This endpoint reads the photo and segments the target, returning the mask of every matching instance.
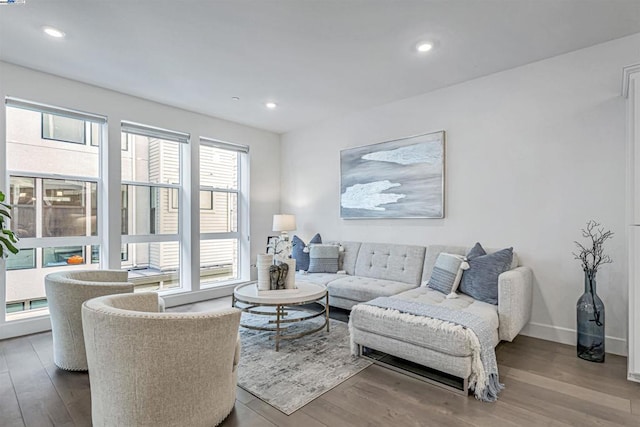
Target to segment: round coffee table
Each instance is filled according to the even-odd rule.
[[[275,350],[279,351],[280,340],[289,340],[299,338],[320,331],[326,326],[326,330],[329,331],[329,297],[326,287],[311,283],[297,283],[297,289],[266,291],[257,291],[257,283],[253,282],[237,286],[234,290],[232,301],[232,306],[240,309],[244,312],[256,315],[275,316],[275,319],[270,319],[267,323],[275,326],[259,326],[246,324],[241,322],[240,326],[250,329],[275,332]],[[324,324],[295,334],[284,334],[289,324],[306,321],[324,315]],[[321,311],[317,312],[306,309],[303,305],[315,302],[319,302],[324,299],[324,307]],[[294,311],[303,315],[287,317]],[[266,310],[259,307],[275,307],[275,310]]]

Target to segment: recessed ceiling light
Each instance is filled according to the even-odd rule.
[[[239,101],[240,99],[239,97],[235,96],[234,95],[231,99],[234,101]]]
[[[429,42],[419,42],[416,46],[417,51],[422,53],[430,51],[433,47],[433,44]]]
[[[268,102],[264,105],[268,108],[271,109],[275,109],[277,106],[277,104],[273,102]]]
[[[48,35],[55,38],[63,38],[65,35],[65,33],[55,28],[49,26],[45,26],[44,28],[43,26],[43,31]]]

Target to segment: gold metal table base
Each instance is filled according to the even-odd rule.
[[[268,320],[267,324],[274,324],[274,327],[270,327],[250,325],[241,322],[239,326],[253,330],[268,331],[275,332],[275,335],[268,338],[275,340],[275,350],[279,351],[280,340],[290,340],[300,338],[322,330],[326,327],[327,332],[330,332],[329,313],[329,295],[327,291],[325,296],[318,299],[294,303],[280,304],[257,303],[244,301],[232,294],[232,306],[240,309],[244,312],[257,315],[270,316],[275,316],[276,320]],[[324,315],[324,323],[318,327],[314,328],[295,334],[282,334],[289,328],[281,326],[309,320]],[[320,301],[325,298],[324,308],[319,312],[310,312],[299,306]],[[306,316],[287,318],[289,311],[304,312],[310,313]],[[260,310],[259,307],[276,307],[275,311]],[[239,302],[244,305],[238,305]]]

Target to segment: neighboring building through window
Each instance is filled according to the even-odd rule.
[[[76,266],[98,268],[98,264],[91,264],[98,258],[100,241],[98,234],[99,211],[100,151],[102,128],[107,121],[104,117],[11,99],[6,99],[6,123],[7,153],[6,164],[9,176],[9,201],[12,205],[12,228],[20,238],[20,253],[7,259],[6,296],[8,311],[32,310],[46,306],[44,287],[44,277],[47,273]]]
[[[88,143],[93,146],[99,146],[100,138],[100,123],[98,123],[62,115],[47,113],[41,113],[42,124],[41,129],[42,138],[45,139],[80,144],[84,144]]]
[[[122,122],[122,141],[127,141],[127,150],[121,150],[122,192],[121,216],[122,220],[122,243],[126,246],[122,252],[122,268],[130,269],[130,280],[146,290],[161,290],[181,287],[179,279],[180,259],[180,207],[178,202],[181,190],[182,152],[189,139],[189,135],[126,122]]]
[[[205,138],[200,139],[200,249],[201,283],[203,287],[215,285],[221,281],[237,279],[239,275],[240,231],[238,227],[239,223],[239,202],[241,194],[241,174],[242,157],[247,155],[249,148]]]

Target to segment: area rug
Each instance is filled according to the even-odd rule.
[[[268,404],[289,415],[372,364],[369,360],[351,357],[348,327],[346,323],[330,319],[330,332],[323,330],[301,338],[280,341],[280,351],[276,353],[274,340],[269,338],[274,332],[257,331],[240,327],[242,349],[239,370],[238,385]],[[322,319],[315,318],[299,325],[293,324],[287,333],[294,333],[301,331],[300,327],[309,328],[314,321],[316,326],[321,324]],[[243,323],[255,324],[264,323],[266,317],[243,314]]]

